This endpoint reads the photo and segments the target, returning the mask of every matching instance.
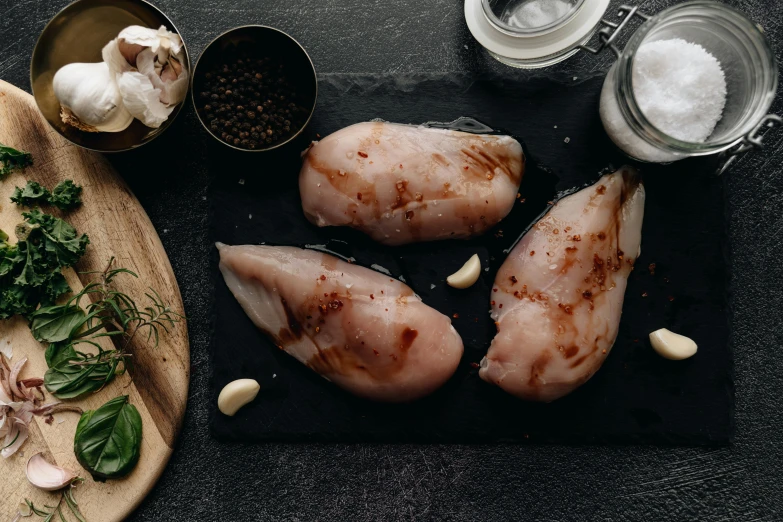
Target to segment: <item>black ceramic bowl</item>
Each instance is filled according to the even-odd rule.
[[[283,31],[268,26],[250,25],[233,29],[219,36],[209,44],[199,58],[193,70],[191,94],[197,117],[206,130],[218,141],[237,150],[252,152],[262,152],[279,148],[295,139],[307,126],[315,108],[317,96],[317,80],[314,66],[308,54],[298,42]],[[224,92],[214,92],[214,84],[216,73],[228,63],[232,63],[239,55],[250,56],[254,59],[269,59],[273,65],[281,65],[288,84],[294,86],[296,95],[286,99],[286,103],[295,103],[299,108],[297,120],[291,119],[290,131],[283,131],[270,143],[264,142],[252,149],[240,144],[229,143],[220,136],[227,131],[222,123],[216,130],[204,106],[208,103],[213,106],[233,100],[239,105],[236,90],[244,84],[248,90],[254,87],[248,82],[255,81],[251,76],[246,83],[230,85],[234,73],[227,77],[224,89],[233,89],[232,94],[226,97]],[[253,119],[243,119],[238,122],[239,132],[251,132],[240,127],[243,123],[256,127],[268,124],[260,118],[264,112],[255,111],[250,102],[253,97],[243,91],[247,111],[252,112]],[[217,94],[224,99],[210,100],[212,94]],[[263,89],[269,89],[269,85],[264,85]]]

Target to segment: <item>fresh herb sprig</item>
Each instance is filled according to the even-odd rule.
[[[0,181],[14,170],[24,168],[33,164],[32,154],[26,152],[17,150],[13,148],[0,144]]]
[[[28,513],[19,513],[17,517],[26,517],[34,515],[42,518],[44,522],[51,522],[55,521],[66,522],[67,520],[65,516],[68,512],[79,522],[86,522],[86,520],[80,511],[73,494],[73,489],[76,484],[84,482],[84,478],[78,478],[62,492],[58,503],[54,506],[44,505],[44,509],[36,507],[34,503],[28,499],[24,500]],[[64,512],[63,503],[69,510]]]
[[[31,314],[31,331],[37,340],[50,343],[46,353],[46,358],[49,368],[44,377],[45,387],[55,396],[62,399],[79,397],[83,394],[100,390],[117,375],[124,373],[132,357],[127,350],[133,340],[141,331],[154,348],[158,346],[160,338],[160,329],[166,331],[183,317],[165,304],[159,294],[153,290],[146,294],[150,302],[146,307],[139,307],[133,299],[113,286],[114,279],[122,274],[138,277],[134,272],[124,268],[114,268],[114,257],[103,271],[86,273],[98,275],[97,279],[87,284],[82,290],[62,305],[43,307]],[[102,348],[98,341],[102,337],[120,337],[119,348],[108,350]],[[99,349],[97,354],[82,353],[74,348],[80,344],[87,344]],[[90,301],[84,310],[79,306],[84,297]]]
[[[81,199],[82,187],[78,185],[74,184],[72,180],[64,180],[56,185],[51,193],[47,188],[34,181],[28,181],[24,188],[16,187],[11,197],[11,201],[20,206],[30,207],[34,205],[42,205],[49,204],[54,206],[63,211],[71,210],[77,207],[82,203]]]

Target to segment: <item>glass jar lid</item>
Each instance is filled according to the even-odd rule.
[[[513,36],[518,33],[531,35],[546,33],[569,21],[582,6],[585,0],[482,0],[482,7],[489,21],[502,31]]]
[[[587,41],[595,30],[609,5],[609,0],[465,0],[465,13],[467,25],[476,40],[493,55],[511,65],[523,67],[539,67],[555,63],[573,54],[579,45]]]

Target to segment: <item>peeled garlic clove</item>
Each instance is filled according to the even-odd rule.
[[[53,79],[54,94],[61,105],[61,117],[65,123],[88,132],[119,132],[125,130],[133,120],[133,116],[125,109],[118,87],[105,62],[99,63],[73,63],[65,66],[58,70]]]
[[[127,72],[118,76],[117,82],[124,106],[131,115],[139,120],[145,125],[152,128],[157,128],[165,122],[173,111],[174,107],[167,107],[160,99],[160,90],[155,88],[148,77],[138,72]]]
[[[473,285],[479,278],[481,270],[481,263],[477,254],[474,254],[462,267],[462,268],[453,274],[447,277],[447,284],[455,288],[464,289]]]
[[[697,344],[691,339],[685,336],[674,333],[665,328],[654,331],[648,335],[653,348],[658,354],[667,359],[674,360],[681,360],[686,359],[697,353]]]
[[[257,395],[260,389],[259,383],[253,379],[240,379],[227,384],[222,390],[218,398],[218,407],[221,412],[228,416],[232,416],[243,406],[253,401]]]
[[[29,459],[26,468],[26,474],[29,482],[33,485],[45,491],[55,491],[64,488],[73,482],[77,477],[74,473],[58,466],[51,464],[45,460],[41,453],[37,453]]]

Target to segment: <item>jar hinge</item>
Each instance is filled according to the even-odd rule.
[[[763,148],[763,139],[767,131],[775,127],[783,125],[783,118],[774,114],[768,114],[737,144],[731,148],[721,153],[717,174],[720,175],[727,171],[730,166],[737,161],[739,157],[752,150],[759,150]]]
[[[639,11],[639,6],[632,6],[624,5],[619,8],[618,15],[622,19],[618,22],[614,22],[604,19],[600,22],[603,27],[597,32],[600,43],[598,47],[594,48],[584,45],[578,47],[593,54],[598,54],[608,47],[613,51],[615,55],[619,58],[622,52],[614,42],[626,25],[636,16],[646,21],[651,18],[647,15]]]

